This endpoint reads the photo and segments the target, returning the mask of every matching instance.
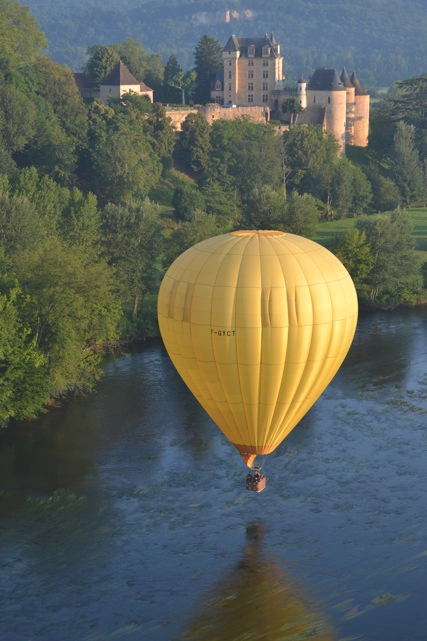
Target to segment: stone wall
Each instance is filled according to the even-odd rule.
[[[172,124],[177,131],[181,131],[182,124],[186,118],[191,113],[196,113],[199,111],[203,114],[206,120],[211,124],[216,120],[222,119],[225,120],[232,120],[244,116],[248,117],[255,122],[262,123],[268,122],[270,118],[270,111],[268,107],[222,107],[218,105],[211,104],[195,109],[189,108],[186,110],[175,110],[166,108],[166,115],[171,118]]]

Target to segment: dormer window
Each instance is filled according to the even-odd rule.
[[[218,79],[216,82],[215,88],[218,92],[219,91],[222,89],[221,83]]]
[[[255,55],[255,46],[253,45],[249,45],[248,50],[248,57],[254,57]]]
[[[268,46],[264,46],[262,50],[262,53],[263,57],[269,57],[270,55],[270,47]]]

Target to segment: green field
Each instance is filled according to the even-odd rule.
[[[407,210],[413,221],[413,233],[416,243],[416,250],[419,256],[420,264],[427,261],[427,207],[422,208],[411,208]],[[340,235],[346,230],[353,227],[356,219],[354,218],[348,218],[330,222],[323,222],[319,224],[316,235],[316,241],[323,245],[328,246],[334,238]]]

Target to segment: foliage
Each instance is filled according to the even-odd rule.
[[[135,321],[139,312],[138,308],[140,300],[144,300],[145,296],[152,291],[159,281],[159,274],[161,266],[159,260],[163,239],[158,207],[147,199],[137,205],[120,205],[108,204],[102,214],[102,222],[104,230],[104,244],[105,254],[110,264],[115,267],[120,294],[123,300],[133,298],[133,309],[132,316]]]
[[[411,219],[406,212],[396,210],[389,215],[384,214],[373,217],[362,216],[356,220],[356,229],[364,233],[373,261],[372,268],[366,278],[365,282],[369,289],[369,300],[378,304],[390,304],[395,305],[407,302],[408,288],[418,271],[419,265],[415,255],[415,244],[411,233],[412,229]]]
[[[207,214],[197,209],[193,214],[191,220],[180,222],[167,240],[165,254],[165,267],[168,268],[173,261],[183,252],[195,244],[216,235],[221,231],[219,227],[215,216]]]
[[[222,53],[222,48],[219,42],[214,38],[204,34],[196,46],[194,53],[194,67],[196,75],[195,83],[194,100],[196,104],[204,104],[210,101],[211,82],[217,71],[223,68]]]
[[[189,114],[184,121],[181,128],[180,140],[180,152],[183,159],[193,171],[203,171],[207,169],[209,165],[209,157],[211,149],[211,144],[210,140],[211,132],[211,128],[201,112]]]
[[[404,205],[408,205],[412,202],[417,202],[422,198],[423,190],[423,175],[419,155],[415,143],[415,129],[413,125],[409,125],[402,121],[399,121],[396,126],[394,138],[393,168],[392,168],[394,179],[400,191]]]
[[[196,210],[204,211],[205,207],[205,202],[202,194],[199,190],[183,185],[176,188],[174,194],[172,202],[175,212],[176,219],[180,221],[187,221],[191,220]]]
[[[22,308],[29,304],[29,300],[24,298],[18,284],[8,289],[2,281],[0,286],[0,426],[5,426],[10,418],[22,419],[31,418],[38,413],[50,397],[51,385],[45,357],[36,348],[35,341],[29,328],[24,325],[22,318]],[[5,262],[0,260],[2,269]]]
[[[84,70],[93,86],[98,88],[103,79],[110,73],[120,60],[119,54],[117,52],[112,46],[102,45],[93,45],[87,48],[88,59],[85,65]]]

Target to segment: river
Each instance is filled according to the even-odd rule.
[[[310,412],[273,454],[261,460],[267,475],[267,489],[259,494],[245,491],[245,469],[238,454],[195,401],[176,374],[160,342],[109,360],[97,393],[52,409],[39,419],[0,433],[0,641],[302,641],[426,641],[427,631],[427,308],[361,315],[352,349],[338,374]]]

